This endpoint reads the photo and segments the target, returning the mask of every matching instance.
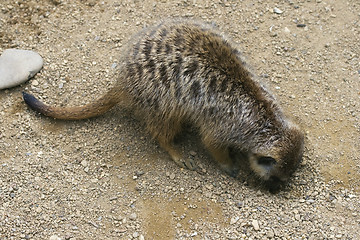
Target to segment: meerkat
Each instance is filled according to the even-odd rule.
[[[182,167],[193,169],[197,167],[192,160],[184,159],[177,148],[173,146],[173,139],[181,131],[183,122],[188,122],[198,128],[203,144],[224,171],[233,176],[237,176],[239,169],[238,163],[229,156],[229,148],[236,149],[247,160],[252,171],[272,189],[276,190],[282,182],[287,181],[302,159],[304,139],[301,129],[295,124],[286,118],[272,94],[266,89],[258,78],[252,73],[235,43],[226,38],[214,25],[188,20],[165,21],[144,29],[136,35],[123,47],[118,66],[117,82],[106,94],[93,102],[80,107],[56,107],[46,105],[30,94],[23,92],[23,99],[29,107],[42,114],[57,119],[78,120],[97,116],[104,113],[120,102],[125,102],[140,111],[147,129],[163,149],[167,151],[175,163]]]

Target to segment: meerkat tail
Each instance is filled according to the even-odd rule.
[[[72,120],[76,120],[85,119],[97,116],[102,114],[106,112],[114,106],[118,101],[115,95],[113,90],[110,91],[92,103],[87,104],[82,106],[68,107],[56,107],[50,106],[45,104],[29,93],[23,92],[23,98],[26,104],[32,109],[46,116],[58,119]]]

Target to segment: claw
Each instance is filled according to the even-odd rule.
[[[186,159],[184,162],[185,166],[190,170],[194,170],[198,167],[197,166],[193,160],[191,159]]]

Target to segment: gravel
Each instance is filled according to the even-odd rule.
[[[274,13],[274,2],[269,0],[255,2],[250,0],[213,2],[201,1],[62,1],[4,1],[0,2],[0,16],[2,27],[0,31],[0,51],[9,48],[33,49],[45,59],[43,69],[32,79],[21,86],[0,91],[0,239],[255,239],[359,239],[360,215],[360,124],[360,84],[359,77],[360,35],[359,19],[360,5],[359,1],[287,1],[275,4],[282,14]],[[274,195],[261,188],[245,170],[236,178],[229,177],[218,168],[201,145],[195,131],[187,131],[177,140],[184,157],[192,158],[200,166],[201,172],[180,169],[145,131],[142,126],[125,106],[120,106],[98,118],[80,121],[57,121],[43,117],[28,109],[22,101],[21,90],[29,91],[47,103],[60,106],[85,104],[104,93],[116,79],[113,72],[122,46],[131,34],[158,20],[158,16],[167,17],[193,17],[216,22],[222,30],[238,43],[257,74],[262,76],[287,113],[305,129],[306,145],[304,159],[300,167],[284,190]]]

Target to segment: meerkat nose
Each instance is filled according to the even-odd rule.
[[[271,176],[269,180],[265,183],[265,185],[268,189],[270,193],[274,194],[278,192],[283,185],[284,183],[281,179],[275,176]]]

